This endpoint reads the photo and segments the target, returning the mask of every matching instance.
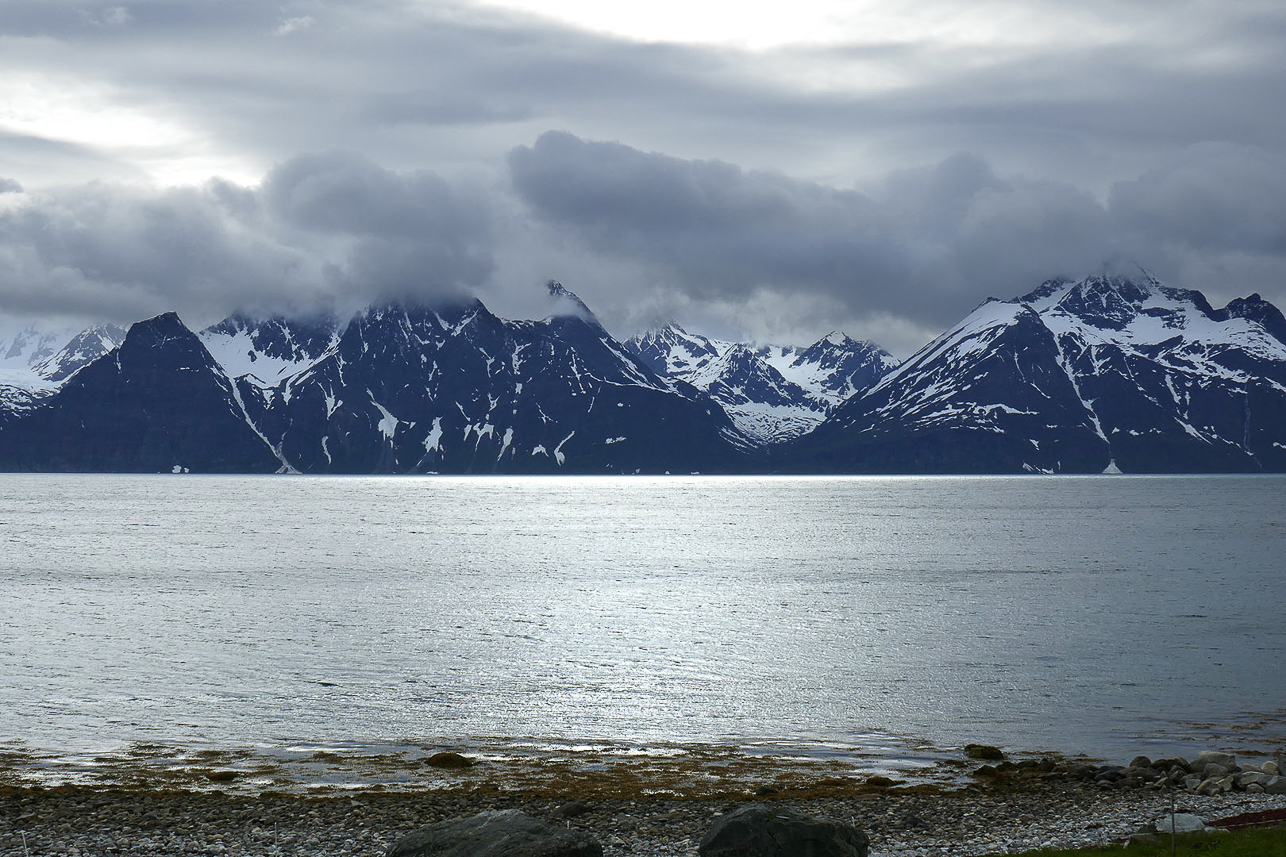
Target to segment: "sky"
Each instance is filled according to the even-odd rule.
[[[1216,306],[1254,291],[1286,307],[1286,5],[1276,0],[974,0],[800,0],[761,8],[709,0],[614,4],[581,0],[362,0],[140,0],[8,0],[0,5],[0,319],[129,322],[174,309],[195,329],[233,312],[344,311],[374,301],[478,297],[505,318],[542,317],[546,279],[560,279],[621,338],[671,320],[708,335],[803,345],[837,328],[906,356],[989,297],[1015,298],[1050,278],[1143,268],[1167,285],[1202,290]]]

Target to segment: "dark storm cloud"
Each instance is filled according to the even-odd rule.
[[[296,157],[272,170],[258,189],[215,180],[202,187],[154,191],[100,183],[43,194],[16,208],[0,212],[0,310],[93,315],[123,322],[175,307],[206,319],[239,308],[267,308],[411,297],[431,297],[475,290],[491,270],[486,206],[482,198],[461,196],[433,173],[393,173],[349,152]]]
[[[736,304],[764,292],[825,300],[821,307],[841,306],[852,317],[882,313],[930,328],[950,324],[987,296],[1014,298],[1053,276],[1077,277],[1120,263],[1142,265],[1175,285],[1206,289],[1216,301],[1259,290],[1283,302],[1281,273],[1286,272],[1286,165],[1281,157],[1249,146],[1197,145],[1143,176],[1113,184],[1106,202],[1068,183],[999,175],[980,157],[956,154],[931,168],[899,171],[868,193],[841,190],[772,173],[748,171],[720,162],[685,160],[612,143],[588,142],[566,133],[546,133],[531,146],[514,148],[509,159],[516,191],[537,218],[559,234],[573,237],[586,251],[622,259],[655,272],[653,279],[692,299]]]
[[[844,305],[852,312],[888,312],[924,323],[949,324],[993,290],[1021,290],[1055,274],[1087,271],[1102,263],[1109,243],[1108,213],[1089,196],[1063,184],[1000,179],[978,158],[956,155],[931,170],[898,174],[880,194],[871,196],[717,162],[683,160],[615,144],[587,142],[566,133],[546,133],[531,147],[518,147],[509,155],[515,188],[537,218],[577,236],[590,251],[629,257],[637,263],[665,268],[663,279],[680,284],[683,293],[703,299],[737,300],[762,289],[820,294]]]
[[[307,260],[298,252],[238,230],[210,193],[189,189],[145,193],[121,186],[99,184],[67,190],[55,198],[43,197],[16,209],[0,212],[0,292],[3,312],[91,316],[113,321],[130,321],[168,308],[199,309],[227,300],[248,300],[288,282],[296,288],[305,285],[296,274],[307,267]]]
[[[1111,211],[1121,223],[1159,243],[1181,243],[1195,249],[1219,253],[1234,252],[1286,254],[1286,157],[1254,148],[1224,144],[1203,144],[1192,148],[1134,180],[1115,183],[1110,196]]]

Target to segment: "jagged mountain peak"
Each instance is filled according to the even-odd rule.
[[[91,327],[76,335],[60,350],[39,363],[34,368],[36,373],[54,383],[61,383],[85,366],[116,348],[123,342],[126,336],[126,331],[118,326],[109,324]]]
[[[136,347],[175,337],[196,336],[184,323],[175,311],[167,311],[147,319],[136,322],[127,329],[125,340],[122,344]]]
[[[1077,281],[1051,280],[1017,300],[988,300],[862,395],[853,398],[795,447],[812,468],[821,460],[859,471],[954,472],[1059,471],[1094,472],[1115,467],[1124,472],[1282,469],[1286,464],[1286,445],[1279,436],[1286,408],[1286,345],[1271,331],[1281,314],[1263,299],[1233,301],[1223,310],[1214,310],[1199,292],[1167,287],[1145,273],[1139,276],[1095,275]]]
[[[0,339],[0,361],[19,363],[25,366],[33,366],[52,355],[67,338],[63,332],[43,330],[34,323],[17,330],[8,339]]]
[[[556,280],[547,280],[546,287],[553,304],[548,318],[555,319],[570,317],[578,318],[594,327],[602,329],[602,325],[583,300]]]
[[[1252,293],[1249,297],[1232,299],[1221,312],[1228,318],[1240,318],[1259,324],[1279,341],[1286,345],[1286,316],[1273,304],[1265,300],[1257,293]]]
[[[671,322],[662,327],[653,329],[625,341],[624,345],[655,372],[693,382],[693,374],[701,371],[724,353],[729,344],[687,331],[677,323]]]
[[[845,346],[857,342],[844,331],[835,330],[827,334],[816,342],[815,345],[820,345],[824,343],[833,346]]]

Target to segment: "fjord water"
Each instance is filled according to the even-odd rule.
[[[1271,730],[1280,722],[1286,645],[1281,593],[1286,541],[1286,479],[1279,477],[763,478],[373,478],[0,475],[0,744],[54,753],[94,751],[136,742],[214,746],[449,744],[513,740],[753,743],[894,748],[901,740],[951,746],[971,740],[1108,757],[1198,749],[1256,723]]]

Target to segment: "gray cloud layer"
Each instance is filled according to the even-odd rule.
[[[433,173],[392,173],[353,153],[332,152],[293,158],[270,171],[259,187],[247,188],[217,179],[203,187],[155,191],[98,183],[41,195],[0,214],[0,309],[62,315],[89,314],[115,321],[129,321],[176,306],[208,322],[236,308],[295,309],[405,297],[431,298],[475,292],[491,274],[489,220],[482,196],[461,197]]]
[[[588,251],[630,258],[694,298],[737,301],[758,290],[825,297],[853,317],[883,313],[931,327],[948,325],[986,296],[1012,297],[1053,276],[1080,276],[1108,264],[1135,261],[1167,279],[1210,290],[1216,299],[1253,288],[1281,296],[1286,254],[1286,161],[1261,150],[1223,145],[1201,145],[1138,178],[1113,184],[1106,204],[1065,182],[999,176],[978,157],[957,154],[929,169],[900,171],[869,194],[840,190],[771,173],[747,171],[719,162],[684,160],[614,144],[587,142],[565,133],[547,133],[532,146],[515,148],[509,157],[516,191],[540,220],[577,237]]]
[[[1263,0],[1234,4],[1179,0],[1159,15],[1153,3],[986,0],[970,5],[924,0],[924,18],[964,16],[1006,36],[973,39],[874,37],[850,44],[765,51],[625,42],[526,17],[447,3],[219,0],[108,2],[21,0],[0,5],[0,83],[19,102],[28,84],[68,113],[57,122],[25,125],[0,116],[0,313],[108,314],[119,321],[172,307],[207,319],[242,305],[353,301],[379,295],[480,292],[504,310],[536,309],[526,297],[545,277],[563,277],[617,333],[668,315],[728,320],[729,333],[770,333],[772,328],[812,335],[841,325],[905,351],[991,294],[1010,297],[1055,274],[1077,275],[1117,259],[1135,260],[1173,284],[1208,290],[1215,302],[1255,290],[1286,304],[1286,110],[1286,7]],[[181,188],[151,189],[143,178],[183,166],[208,172]],[[118,122],[141,122],[143,142],[107,143]]]

